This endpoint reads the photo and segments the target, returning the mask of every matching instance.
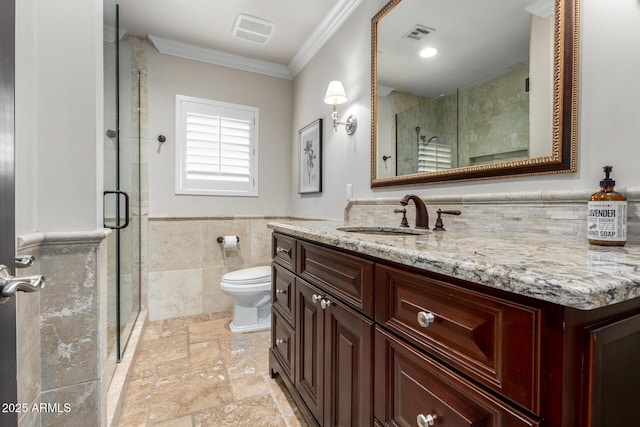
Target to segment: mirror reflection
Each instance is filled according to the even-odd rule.
[[[554,68],[554,57],[559,57],[554,50],[554,23],[563,21],[554,15],[554,1],[510,0],[396,0],[389,3],[372,21],[373,58],[372,83],[374,93],[372,109],[374,124],[372,186],[431,181],[430,176],[436,176],[435,181],[518,174],[518,167],[545,164],[558,166],[543,169],[573,169],[572,159],[563,158],[562,131],[554,136],[554,101],[554,73],[558,75],[558,67]],[[555,85],[559,96],[564,88]]]

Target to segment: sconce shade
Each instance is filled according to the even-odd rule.
[[[342,104],[348,101],[344,87],[341,81],[331,81],[327,89],[324,100],[325,104],[334,105]]]

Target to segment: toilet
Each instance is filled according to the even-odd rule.
[[[233,318],[229,328],[233,332],[247,332],[265,330],[271,328],[271,266],[260,266],[229,272],[223,276],[220,285],[223,292],[235,299]]]

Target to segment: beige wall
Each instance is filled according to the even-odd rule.
[[[349,138],[342,129],[335,135],[325,126],[323,193],[319,196],[299,196],[295,187],[297,148],[292,144],[292,214],[342,218],[345,204],[346,184],[353,183],[354,198],[400,197],[409,192],[423,196],[503,193],[507,192],[561,190],[597,190],[604,164],[614,165],[613,174],[620,188],[637,186],[640,181],[640,170],[637,166],[640,105],[633,94],[640,93],[640,81],[636,76],[640,58],[629,53],[640,51],[640,7],[637,2],[581,2],[580,94],[579,107],[579,159],[577,174],[568,174],[447,184],[427,185],[372,191],[370,184],[370,33],[371,19],[387,0],[373,0],[362,3],[334,36],[294,80],[294,116],[291,140],[295,141],[295,131],[317,117],[329,118],[331,111],[322,101],[328,82],[333,79],[341,79],[350,98],[349,102],[340,106],[339,111],[342,116],[355,112],[359,122],[357,133]]]
[[[166,216],[185,216],[286,214],[290,209],[289,195],[290,135],[292,111],[292,81],[233,69],[161,54],[151,46],[148,53],[149,101],[149,217]],[[259,107],[259,197],[226,197],[174,195],[175,160],[174,151],[175,129],[175,94]],[[164,134],[167,138],[159,153],[157,137]]]

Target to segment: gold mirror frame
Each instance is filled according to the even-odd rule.
[[[550,156],[498,162],[484,165],[462,167],[434,172],[425,172],[385,178],[377,177],[377,33],[378,22],[403,0],[391,0],[372,18],[371,37],[372,44],[371,53],[371,83],[372,105],[371,138],[371,188],[380,187],[425,184],[444,182],[568,173],[576,172],[577,167],[578,85],[579,0],[554,0],[554,47],[553,80],[552,139],[552,147]]]

